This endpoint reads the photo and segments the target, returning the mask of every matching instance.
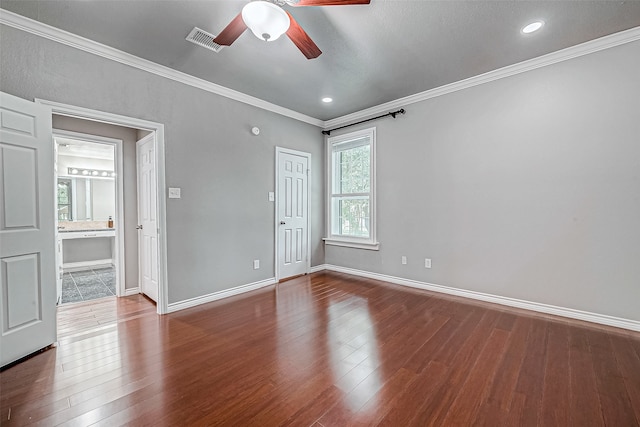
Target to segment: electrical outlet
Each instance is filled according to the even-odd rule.
[[[425,268],[431,268],[431,259],[427,258],[425,258]]]
[[[259,269],[260,265],[260,261],[258,260],[254,260],[253,263],[253,268],[255,269]]]
[[[402,264],[405,265],[407,264],[407,258],[406,256],[402,256],[401,261]]]

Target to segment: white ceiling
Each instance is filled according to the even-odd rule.
[[[114,146],[107,144],[102,144],[79,140],[60,137],[55,137],[55,141],[58,145],[58,155],[63,156],[109,160],[114,161]]]
[[[217,35],[240,11],[247,0],[171,0],[157,1],[127,0],[44,1],[24,0],[14,1],[0,0],[0,7],[157,63],[322,120],[331,119],[441,86],[640,25],[640,1],[454,1],[372,0],[370,5],[286,8],[311,37],[323,52],[319,59],[307,60],[285,36],[269,43],[258,40],[248,30],[232,45],[216,53],[187,42],[185,38],[194,26]],[[539,33],[524,36],[519,29],[534,19],[542,19],[547,23]],[[325,96],[333,97],[334,103],[324,105],[320,99]]]

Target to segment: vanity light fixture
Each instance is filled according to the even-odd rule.
[[[85,169],[68,167],[67,170],[68,175],[79,175],[97,177],[104,177],[106,178],[111,177],[115,177],[115,172],[110,170],[105,170]]]

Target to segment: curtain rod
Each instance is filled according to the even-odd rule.
[[[382,118],[389,116],[391,116],[395,119],[397,114],[405,114],[405,109],[401,109],[394,112],[390,112],[386,114],[364,120],[354,123],[346,125],[336,128],[329,130],[323,130],[322,133],[324,135],[330,135],[331,132],[341,129],[356,125],[370,121]]]

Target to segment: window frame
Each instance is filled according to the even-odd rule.
[[[327,185],[326,196],[327,194],[326,211],[326,233],[327,237],[323,239],[326,245],[330,245],[348,247],[371,250],[379,250],[379,243],[377,239],[376,185],[376,128],[372,127],[332,137],[328,137],[326,141],[326,157],[327,161],[326,165]],[[369,237],[348,236],[333,234],[333,224],[334,220],[333,213],[333,200],[337,195],[333,193],[333,183],[335,170],[334,165],[334,148],[336,145],[363,138],[369,138],[370,156],[369,173],[370,178],[369,199]]]

